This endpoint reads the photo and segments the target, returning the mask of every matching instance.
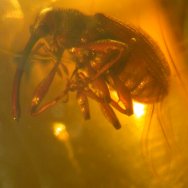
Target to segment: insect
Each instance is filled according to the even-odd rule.
[[[121,23],[111,18],[100,13],[91,16],[84,14],[77,10],[69,9],[53,9],[53,8],[41,12],[37,17],[34,23],[31,27],[31,35],[25,47],[19,64],[16,71],[13,85],[12,102],[12,115],[14,119],[19,119],[20,115],[19,92],[21,80],[25,66],[33,49],[36,49],[42,45],[48,50],[54,66],[47,76],[40,82],[34,92],[31,105],[31,114],[36,115],[55,105],[58,101],[63,100],[67,96],[69,92],[76,92],[77,101],[85,119],[89,119],[90,117],[88,97],[98,102],[104,115],[114,127],[118,129],[121,125],[113,109],[115,109],[124,114],[129,116],[133,114],[133,100],[143,103],[148,103],[152,104],[161,102],[168,94],[170,71],[168,64],[162,52],[155,42],[144,32],[140,29]],[[62,92],[56,98],[40,107],[41,102],[46,95],[51,85],[55,75],[58,71],[58,67],[62,66],[66,74],[67,68],[61,60],[62,55],[67,50],[75,63],[75,69],[72,74],[67,80],[66,85]],[[113,97],[114,91],[118,97],[118,100]]]

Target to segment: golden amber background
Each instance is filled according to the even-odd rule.
[[[0,7],[0,188],[116,188],[188,188],[188,151],[187,147],[188,139],[187,98],[186,94],[188,54],[187,46],[188,36],[188,14],[186,10],[187,5],[186,1],[169,0],[121,0],[117,1],[107,0],[12,0],[0,0]],[[18,123],[13,121],[10,113],[11,109],[11,96],[13,77],[18,63],[14,60],[15,55],[21,52],[29,36],[29,27],[40,10],[51,6],[77,9],[87,14],[93,14],[97,12],[101,12],[114,17],[124,23],[130,23],[142,28],[154,38],[166,55],[170,63],[169,55],[165,46],[166,42],[185,85],[182,86],[176,73],[173,68],[170,86],[170,92],[163,106],[164,115],[163,124],[166,128],[167,137],[171,140],[171,146],[167,148],[165,140],[160,128],[160,123],[154,113],[148,139],[148,146],[149,154],[142,151],[143,145],[147,143],[141,139],[149,114],[145,112],[144,116],[138,117],[127,117],[117,112],[123,127],[118,131],[113,128],[103,116],[97,103],[90,100],[91,120],[84,121],[77,105],[74,94],[70,95],[70,100],[67,104],[61,103],[37,117],[31,117],[29,113],[29,107],[34,89],[39,81],[47,74],[49,65],[42,64],[35,62],[27,66],[21,85],[21,98],[22,116]],[[62,86],[62,81],[57,77],[54,82],[49,97],[57,95]],[[70,68],[72,63],[67,62]],[[165,125],[170,125],[170,129]]]

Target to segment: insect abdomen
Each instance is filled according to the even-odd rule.
[[[168,94],[169,82],[169,75],[162,63],[160,62],[160,58],[155,54],[154,58],[150,59],[150,56],[146,56],[146,55],[145,51],[141,52],[142,51],[139,52],[135,49],[130,55],[126,62],[125,61],[125,66],[123,70],[119,75],[120,79],[124,82],[126,87],[128,88],[131,93],[132,98],[140,102],[149,103],[151,103],[156,102],[161,100]],[[157,61],[155,58],[158,58]]]
[[[126,24],[122,24],[102,14],[95,14],[101,24],[101,26],[109,36],[116,40],[123,42],[128,45],[130,51],[123,63],[121,63],[122,67],[119,67],[120,73],[118,72],[119,77],[125,84],[128,88],[131,93],[133,99],[142,102],[151,103],[156,102],[161,100],[168,94],[169,80],[170,71],[169,66],[164,55],[157,44],[151,39],[152,38],[139,28],[139,29]],[[132,45],[132,38],[135,41]]]

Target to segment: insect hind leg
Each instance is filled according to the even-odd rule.
[[[116,89],[119,100],[118,102],[115,102],[113,99],[111,102],[112,106],[122,113],[127,115],[130,116],[133,114],[133,103],[132,98],[130,92],[126,87],[122,81],[118,78],[114,76],[112,78],[114,83],[115,91]],[[123,104],[124,108],[119,105],[119,102],[121,102]]]

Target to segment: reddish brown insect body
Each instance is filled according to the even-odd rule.
[[[116,128],[120,128],[120,123],[113,110],[113,108],[127,115],[133,114],[133,106],[132,101],[134,100],[145,103],[154,103],[162,101],[164,97],[168,94],[168,89],[170,70],[165,58],[160,49],[152,40],[149,36],[139,29],[136,29],[130,26],[121,24],[114,20],[101,14],[96,14],[93,16],[87,16],[76,10],[51,9],[40,14],[35,21],[31,34],[31,38],[25,48],[20,65],[17,70],[15,77],[13,92],[13,118],[19,119],[19,86],[25,63],[34,46],[43,44],[49,51],[52,58],[56,62],[52,70],[45,79],[41,81],[34,93],[31,109],[32,115],[37,114],[56,104],[60,100],[71,91],[76,91],[78,102],[85,119],[89,119],[89,114],[88,97],[93,99],[100,103],[102,111],[106,117]],[[58,66],[62,65],[66,71],[66,66],[60,60],[64,50],[68,50],[76,64],[76,68],[70,77],[62,94],[38,109],[40,103],[46,94],[53,80],[55,74],[58,70]],[[116,91],[119,101],[114,100],[111,94],[113,90]],[[53,45],[49,45],[48,38],[50,38]],[[124,106],[120,105],[120,101]]]

